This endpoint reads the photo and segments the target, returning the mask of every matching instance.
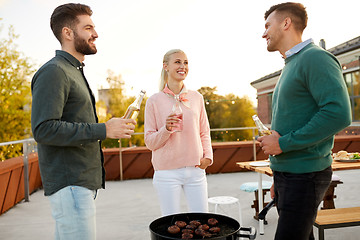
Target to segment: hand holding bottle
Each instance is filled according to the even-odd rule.
[[[109,138],[115,139],[126,138],[131,138],[131,134],[133,134],[136,123],[136,121],[132,119],[114,118],[109,119],[105,124],[106,128],[106,137]]]
[[[270,138],[274,141],[271,141],[271,145],[275,147],[275,149],[269,149],[270,141],[268,144],[267,138],[259,137],[257,136],[254,138],[260,142],[260,146],[264,152],[265,154],[269,154],[273,156],[274,156],[281,153],[282,152],[279,145],[278,140],[280,136],[276,131],[277,135],[277,136]],[[252,117],[254,121],[257,128],[258,128],[259,134],[261,136],[271,136],[274,131],[270,131],[261,121],[257,115],[253,115]],[[273,153],[273,151],[274,150],[278,153]],[[276,145],[277,143],[277,147]]]
[[[272,130],[270,135],[262,136],[256,140],[260,142],[260,146],[266,155],[277,155],[282,153],[282,151],[279,144],[279,138],[281,137],[279,133],[273,130]]]

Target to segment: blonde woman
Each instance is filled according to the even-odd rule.
[[[205,170],[213,161],[213,155],[210,134],[210,129],[202,95],[196,91],[188,90],[183,83],[189,71],[187,55],[179,49],[169,50],[164,56],[161,78],[160,92],[153,95],[147,101],[145,109],[145,144],[152,152],[152,162],[154,169],[153,184],[158,194],[161,211],[163,216],[174,214],[181,212],[180,205],[180,195],[184,192],[189,212],[208,212],[208,199],[206,174]],[[182,110],[183,119],[181,120],[172,113],[172,109],[177,100],[180,101],[180,106]],[[183,127],[182,131],[175,131],[174,127],[182,121]]]

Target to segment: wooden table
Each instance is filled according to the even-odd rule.
[[[267,166],[268,167],[257,167],[249,165],[255,161],[250,161],[248,162],[237,162],[237,165],[242,168],[246,169],[260,173],[265,174],[269,176],[273,176],[273,174],[271,168]],[[360,169],[360,161],[356,162],[345,162],[333,161],[332,166],[333,171],[341,170],[345,170]],[[262,162],[266,160],[264,160],[260,160],[257,162]]]
[[[237,162],[237,165],[241,168],[256,172],[258,173],[258,198],[261,199],[263,198],[262,184],[262,174],[265,174],[269,176],[273,176],[273,172],[269,166],[263,167],[254,166],[250,165],[250,164],[255,162],[256,161],[252,161],[248,162]],[[360,162],[345,162],[333,161],[332,166],[333,171],[344,170],[360,169]],[[264,222],[263,220],[259,220],[259,232],[262,236],[264,233]],[[263,203],[260,199],[258,202],[259,206],[259,211],[264,208]],[[256,162],[258,162],[263,162],[268,160],[260,160]]]

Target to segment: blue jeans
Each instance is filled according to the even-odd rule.
[[[331,167],[329,167],[323,171],[300,174],[295,174],[283,172],[278,172],[274,171],[274,181],[275,201],[279,216],[277,229],[275,236],[275,240],[304,240],[315,239],[312,232],[314,222],[316,218],[318,207],[322,200],[331,182],[332,171]]]
[[[96,211],[95,202],[96,194],[96,190],[90,190],[86,188],[78,186],[68,186],[49,196],[49,198],[52,210],[52,215],[56,222],[55,231],[55,240],[96,240],[96,217],[95,219]]]

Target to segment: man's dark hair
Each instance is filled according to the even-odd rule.
[[[61,44],[61,34],[63,27],[67,27],[73,30],[75,29],[75,27],[79,22],[77,16],[82,15],[87,15],[91,16],[93,12],[92,11],[89,6],[83,4],[79,4],[69,3],[67,4],[61,5],[56,8],[51,16],[50,23],[51,28],[55,36],[60,42]]]
[[[276,13],[280,15],[283,20],[287,17],[291,17],[290,18],[294,24],[295,29],[301,32],[306,28],[307,24],[308,17],[307,14],[305,7],[300,3],[286,2],[287,3],[283,3],[272,6],[268,11],[266,11],[264,16],[265,21],[272,12],[276,11]]]

